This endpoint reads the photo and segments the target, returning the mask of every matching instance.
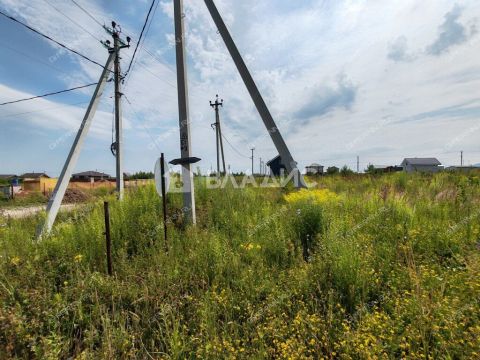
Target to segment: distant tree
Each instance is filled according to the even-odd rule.
[[[352,170],[346,165],[344,165],[340,171],[340,173],[342,176],[346,176],[351,175],[354,173],[353,170]]]
[[[327,169],[327,174],[330,175],[338,174],[339,173],[339,169],[337,167],[333,166]]]
[[[364,171],[368,174],[374,175],[375,174],[381,174],[383,173],[382,169],[377,169],[373,164],[369,164],[366,170]]]
[[[369,174],[373,174],[377,171],[376,170],[373,164],[369,164],[366,170],[365,169],[365,173]]]
[[[142,171],[135,173],[129,177],[130,180],[151,179],[155,178],[154,177],[154,173],[152,172],[145,172]]]

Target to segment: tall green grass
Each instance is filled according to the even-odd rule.
[[[330,177],[319,179],[319,188],[327,188],[339,195],[338,200],[315,205],[286,203],[283,196],[294,189],[208,189],[197,179],[198,226],[190,227],[182,224],[182,194],[169,195],[169,253],[164,251],[161,203],[153,187],[138,188],[129,193],[121,204],[110,196],[115,277],[106,276],[103,206],[101,201],[90,203],[72,213],[61,215],[51,235],[38,243],[34,241],[35,228],[41,217],[18,220],[0,219],[0,358],[28,358],[51,359],[65,358],[214,359],[288,358],[299,359],[335,358],[352,359],[387,358],[479,358],[480,318],[479,196],[478,177],[459,174],[402,175]],[[308,257],[302,250],[307,241]]]

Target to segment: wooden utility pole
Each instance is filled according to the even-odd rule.
[[[220,156],[222,160],[223,170],[223,174],[226,174],[226,169],[224,153],[223,144],[223,137],[221,129],[219,107],[223,107],[223,98],[219,102],[219,97],[217,93],[215,102],[210,101],[210,107],[214,108],[216,117],[215,118],[215,123],[211,125],[214,126],[216,131],[216,141],[217,163],[217,176],[220,176]]]
[[[252,154],[251,159],[252,166],[251,168],[252,172],[252,176],[254,176],[254,152],[255,148],[253,146],[251,149]]]
[[[191,163],[186,160],[192,157],[191,152],[190,122],[189,117],[188,88],[185,49],[184,26],[184,17],[183,0],[174,0],[174,14],[175,32],[176,54],[177,76],[179,118],[180,136],[182,167],[183,198],[185,219],[187,223],[196,224],[196,215],[194,189],[193,174],[191,171]]]

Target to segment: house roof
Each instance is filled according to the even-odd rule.
[[[8,179],[15,178],[18,176],[11,174],[0,174],[0,179]]]
[[[109,179],[110,175],[108,174],[95,171],[87,171],[85,172],[78,173],[71,175],[74,177],[108,177]]]
[[[20,176],[22,178],[31,178],[36,179],[42,177],[51,178],[45,173],[37,173],[31,172],[33,173],[26,173]]]
[[[405,158],[402,163],[402,164],[409,165],[433,165],[437,166],[442,164],[441,163],[438,159],[434,158]]]
[[[317,163],[313,163],[310,165],[306,167],[323,167],[323,166]]]

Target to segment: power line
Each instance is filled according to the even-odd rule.
[[[21,99],[7,102],[3,103],[0,103],[0,106],[17,103],[31,100],[51,96],[68,92],[88,87],[93,86],[99,84],[97,83],[92,83],[90,84],[89,84],[72,88],[54,92],[49,93],[37,96]]]
[[[248,159],[251,159],[251,157],[247,156],[244,155],[239,152],[230,142],[223,133],[222,136],[233,150],[240,156]]]
[[[32,56],[24,52],[14,48],[6,44],[2,41],[0,39],[0,45],[5,48],[9,49],[9,50],[25,57],[29,59],[49,67],[68,76],[70,79],[72,78],[69,73],[63,70],[58,68],[47,62]]]
[[[52,107],[31,111],[19,113],[9,114],[1,116],[0,115],[0,119],[3,118],[17,117],[18,116],[36,113],[54,110],[73,106],[85,104],[89,102],[90,101],[81,101],[83,102],[79,102]]]
[[[37,30],[22,22],[13,17],[8,15],[1,11],[0,10],[0,15],[2,15],[7,18],[23,26],[28,29],[45,38],[50,41],[54,42],[55,43],[61,47],[77,55],[90,62],[99,66],[104,70],[104,66],[97,62],[91,59],[75,50],[74,50],[46,35]]]
[[[103,24],[99,21],[90,13],[84,8],[80,5],[74,0],[70,0],[80,9],[95,22],[101,27],[103,28]]]
[[[149,19],[151,13],[155,4],[156,0],[152,0],[152,2],[149,9],[144,23],[138,40],[132,57],[129,65],[125,74],[125,76],[128,74],[131,69],[132,65],[136,55],[137,51],[142,40],[143,35]]]
[[[139,115],[135,110],[133,105],[125,94],[124,95],[125,99],[130,106],[133,113],[137,119],[140,123],[145,132],[146,132],[151,139],[155,147],[161,152],[161,150],[157,144],[157,142],[153,137],[151,133],[146,127],[144,123],[145,122],[141,120]]]
[[[93,38],[98,41],[102,41],[99,38],[94,35],[88,30],[76,21],[67,15],[55,6],[48,1],[49,0],[44,0],[47,4],[59,13],[65,17],[69,20],[74,24],[91,36]]]
[[[165,83],[174,89],[177,89],[177,87],[173,84],[162,78],[158,75],[154,73],[150,70],[149,71],[148,67],[140,62],[138,64],[142,67],[149,73],[153,76]]]

